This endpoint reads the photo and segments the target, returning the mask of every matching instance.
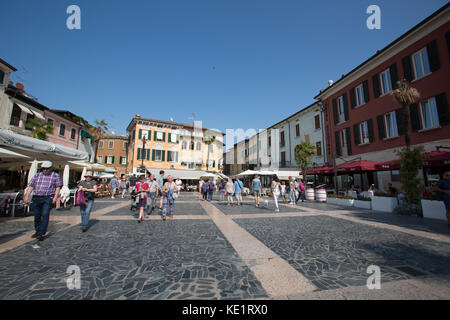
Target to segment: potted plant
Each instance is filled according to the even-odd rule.
[[[424,218],[438,219],[441,220],[447,221],[445,214],[446,211],[445,206],[443,201],[435,195],[431,195],[433,196],[426,197],[422,199],[421,200],[422,213]]]
[[[327,198],[327,203],[340,205],[347,206],[353,206],[354,202],[354,198],[350,196],[344,196],[333,194],[329,194]]]
[[[358,197],[354,202],[354,207],[366,209],[371,209],[371,198],[362,197],[358,196]]]
[[[375,211],[390,212],[394,212],[394,211],[398,204],[398,201],[396,195],[394,195],[383,193],[376,192],[372,198],[371,199],[371,209]]]

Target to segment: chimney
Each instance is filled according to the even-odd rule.
[[[17,82],[16,84],[16,88],[22,91],[24,90],[24,85],[21,83]]]
[[[141,117],[141,115],[140,114],[136,114],[135,118],[140,119]]]

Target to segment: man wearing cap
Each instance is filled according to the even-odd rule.
[[[33,177],[28,186],[27,191],[24,197],[24,203],[28,204],[31,191],[33,194],[32,209],[34,213],[35,234],[31,237],[36,238],[40,241],[44,240],[44,235],[46,234],[49,221],[50,212],[53,204],[56,203],[60,189],[63,185],[62,181],[58,173],[52,171],[52,162],[48,161],[44,161],[41,166],[42,170]]]

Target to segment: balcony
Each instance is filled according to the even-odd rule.
[[[279,164],[279,168],[299,168],[299,164],[295,163],[297,162],[285,161],[280,161]]]

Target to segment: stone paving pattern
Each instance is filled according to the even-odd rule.
[[[287,218],[273,219],[235,219],[239,224],[284,259],[305,276],[320,289],[326,290],[354,286],[361,286],[366,284],[368,275],[366,271],[369,265],[377,265],[381,268],[382,282],[386,282],[410,278],[410,276],[396,269],[397,266],[410,266],[416,269],[432,274],[450,275],[450,270],[447,266],[450,262],[450,245],[431,240],[329,217],[323,216],[307,216]]]

